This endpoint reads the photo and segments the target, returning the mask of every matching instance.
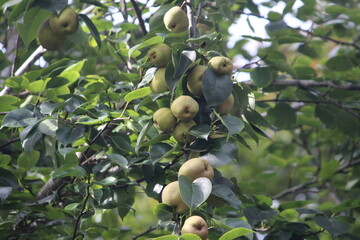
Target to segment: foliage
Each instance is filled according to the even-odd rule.
[[[5,239],[200,239],[189,233],[178,238],[182,222],[192,214],[204,216],[209,226],[209,240],[252,239],[359,239],[360,180],[359,171],[360,101],[359,34],[359,1],[316,0],[271,0],[256,4],[251,0],[210,0],[174,1],[156,0],[151,7],[147,1],[107,1],[76,0],[70,2],[79,14],[81,26],[58,51],[45,51],[36,41],[36,30],[44,19],[68,5],[67,0],[30,0],[14,1],[0,0],[0,37],[3,47],[0,53],[2,85],[0,96],[0,231]],[[189,144],[179,145],[170,133],[159,132],[153,125],[152,114],[160,107],[168,107],[178,95],[191,95],[186,86],[187,73],[199,63],[206,65],[210,57],[224,55],[234,60],[233,76],[218,75],[209,68],[205,74],[204,97],[195,98],[201,108],[195,119],[197,125],[188,131],[196,139]],[[177,172],[183,162],[194,156],[201,156],[215,168],[215,179],[200,178],[193,181],[180,176],[182,198],[191,208],[185,215],[176,215],[170,206],[161,203],[161,191],[165,185],[178,179]],[[166,66],[166,82],[170,90],[163,93],[151,93],[149,84],[156,70],[148,61],[146,53],[149,48],[162,41],[172,48],[172,62]],[[188,32],[176,34],[166,31],[162,18],[170,7],[184,4],[193,27]],[[235,42],[228,30],[242,18],[255,33],[247,36],[237,29],[235,34],[242,34]],[[231,114],[222,116],[215,109],[230,93],[234,94],[235,104]],[[255,19],[266,21],[267,38],[256,36]],[[289,18],[311,22],[311,28],[292,27]],[[193,23],[205,23],[210,29],[202,35]],[[238,81],[241,74],[248,74],[250,81]],[[248,44],[261,46],[257,50],[247,48]],[[274,5],[283,6],[282,11],[275,11]],[[267,16],[260,15],[265,8]]]

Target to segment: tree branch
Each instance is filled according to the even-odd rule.
[[[145,23],[142,17],[142,13],[136,1],[135,0],[131,0],[131,2],[134,8],[136,14],[139,21],[140,26],[145,36],[147,33],[147,29],[146,31]]]
[[[192,7],[193,7],[192,2],[191,0],[187,0],[186,3],[187,3],[186,6],[187,13],[189,24],[189,38],[194,38],[195,36],[195,30],[194,17],[194,13]],[[194,43],[189,43],[190,46],[193,47],[195,46]]]
[[[148,229],[143,232],[139,234],[134,236],[132,239],[133,240],[135,240],[142,236],[146,235],[148,233],[153,231],[157,229],[158,228],[154,227],[150,226]]]

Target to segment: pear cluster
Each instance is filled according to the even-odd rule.
[[[65,7],[60,13],[59,16],[54,14],[43,22],[40,26],[37,33],[37,40],[39,44],[48,50],[57,50],[63,45],[66,40],[67,36],[76,32],[78,28],[79,23],[78,19],[78,15],[74,9],[69,7]]]

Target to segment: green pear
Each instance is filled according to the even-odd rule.
[[[233,94],[230,94],[228,98],[222,103],[217,106],[216,106],[215,110],[221,115],[226,115],[230,113],[233,108],[234,102],[234,98]]]
[[[150,83],[150,88],[153,93],[158,93],[168,91],[169,89],[166,83],[165,78],[165,68],[158,68],[153,77]]]
[[[189,121],[193,119],[195,117],[199,110],[199,105],[196,100],[195,101],[192,97],[185,95],[181,95],[172,102],[171,106],[171,110],[175,117],[180,120],[183,121]]]
[[[221,74],[231,75],[233,69],[233,65],[232,61],[228,58],[223,56],[218,56],[211,58],[209,62],[208,61],[208,66],[213,69],[216,73]]]
[[[173,207],[174,211],[179,214],[183,214],[187,212],[189,208],[182,199],[181,196],[180,192],[179,183],[178,181],[174,181],[165,186],[162,192],[162,203],[166,204]]]
[[[187,78],[187,87],[190,92],[191,93],[195,96],[199,97],[203,96],[202,85],[202,78],[204,73],[207,68],[207,67],[202,65],[198,65],[192,69],[189,74]]]
[[[179,6],[175,6],[168,10],[165,14],[163,19],[165,26],[170,32],[175,33],[179,33],[183,32],[187,30],[189,26],[189,20],[187,15],[185,11],[182,10]]]
[[[165,107],[157,110],[153,115],[154,126],[158,129],[162,131],[167,132],[174,128],[176,124],[177,120],[173,114],[172,113],[170,108],[165,108]]]
[[[77,31],[79,23],[78,18],[78,16],[76,12],[73,8],[67,7],[60,12],[59,16],[55,15],[55,14],[50,17],[50,22],[49,22],[51,29],[55,32],[59,34],[65,34],[67,35],[75,33]]]
[[[49,19],[46,19],[40,26],[37,33],[37,42],[42,46],[48,50],[57,50],[63,45],[66,40],[66,35],[53,32],[49,24]]]
[[[208,236],[208,226],[206,222],[203,218],[199,216],[194,215],[186,219],[181,229],[181,234],[190,233],[197,235],[203,240],[206,240]]]
[[[171,48],[167,45],[163,43],[160,43],[151,48],[150,49],[147,53],[149,61],[154,65],[158,67],[164,67],[171,61],[172,57],[172,53]]]
[[[201,177],[205,177],[211,180],[214,176],[214,171],[211,165],[206,161],[202,158],[198,158],[194,158],[190,159],[183,163],[178,172],[178,176],[182,175],[187,176],[192,182],[196,179]]]
[[[192,120],[185,122],[182,121],[178,122],[173,131],[173,136],[178,143],[182,145],[182,144],[189,143],[195,140],[195,137],[191,135],[187,134],[191,127],[192,127],[196,125],[196,122]]]

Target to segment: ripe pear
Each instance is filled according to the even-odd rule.
[[[223,56],[218,56],[211,58],[209,62],[208,61],[208,66],[213,69],[216,73],[221,74],[231,75],[233,69],[233,65],[232,61],[228,58]]]
[[[171,48],[167,45],[163,43],[159,43],[150,49],[147,53],[149,60],[152,64],[158,67],[164,67],[171,61],[172,57],[172,53]]]
[[[165,107],[157,110],[153,115],[154,126],[158,129],[162,131],[167,132],[174,128],[176,124],[177,120],[173,114],[172,113],[170,108],[165,108]]]
[[[214,176],[214,171],[211,165],[206,161],[202,158],[201,157],[197,158],[193,158],[183,163],[178,172],[178,176],[182,175],[186,176],[192,181],[200,177],[205,177],[211,180]]]
[[[192,120],[186,122],[180,121],[175,127],[172,134],[173,134],[173,136],[178,143],[181,144],[189,143],[195,140],[195,137],[191,135],[187,134],[191,127],[192,127],[196,125],[196,122]]]
[[[202,240],[206,240],[208,236],[208,226],[206,222],[202,217],[194,215],[186,219],[183,226],[181,230],[181,234],[190,233],[198,235]]]
[[[37,33],[37,40],[39,44],[48,50],[58,50],[64,43],[66,39],[66,35],[62,34],[58,34],[52,31],[49,24],[49,19],[46,19],[40,26]]]
[[[234,98],[233,94],[230,94],[228,98],[222,103],[217,106],[216,106],[215,110],[221,115],[226,115],[230,113],[233,107],[234,103]]]
[[[185,95],[181,95],[172,102],[171,106],[171,110],[175,117],[180,120],[183,121],[189,121],[193,119],[195,117],[199,110],[199,105],[196,100],[195,101],[192,97]]]
[[[179,183],[178,181],[174,181],[165,186],[165,187],[162,192],[162,202],[168,205],[173,207],[176,213],[181,214],[182,214],[186,213],[189,209],[189,208],[182,199],[181,196],[180,192]]]
[[[204,73],[207,68],[207,67],[202,65],[198,65],[192,69],[189,74],[187,78],[187,87],[190,92],[195,96],[199,97],[203,96],[202,87],[202,78]]]
[[[158,68],[153,77],[150,83],[150,88],[153,93],[158,93],[168,91],[169,89],[166,83],[165,78],[165,68]]]
[[[59,34],[65,34],[67,35],[75,33],[77,31],[79,23],[78,18],[78,16],[76,12],[73,8],[67,7],[60,12],[59,16],[55,15],[55,14],[50,17],[50,22],[49,22],[51,29],[55,32]]]
[[[165,26],[170,32],[175,33],[179,33],[183,32],[187,30],[189,26],[189,20],[187,15],[179,6],[175,6],[168,10],[165,14],[163,19]]]

